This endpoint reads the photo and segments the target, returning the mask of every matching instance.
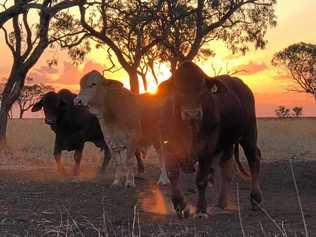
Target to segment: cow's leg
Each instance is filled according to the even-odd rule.
[[[171,197],[173,204],[175,210],[179,218],[186,218],[190,215],[189,209],[180,190],[178,186],[178,182],[180,173],[180,170],[177,163],[173,161],[167,161],[166,164],[167,174],[170,181],[171,193]]]
[[[75,150],[74,154],[74,158],[75,164],[73,170],[73,175],[75,176],[79,176],[80,172],[80,165],[82,157],[83,146],[83,144],[80,148]]]
[[[143,158],[143,154],[141,150],[139,149],[137,149],[135,153],[135,155],[137,162],[137,172],[140,173],[144,173],[144,167]]]
[[[60,145],[58,145],[58,141],[57,138],[56,138],[54,146],[54,156],[56,163],[57,167],[57,171],[62,174],[65,175],[65,173],[66,173],[62,163],[62,157],[61,155],[62,153]]]
[[[231,185],[233,177],[233,162],[232,157],[233,151],[233,147],[230,147],[224,150],[223,156],[220,159],[219,164],[221,176],[220,193],[218,199],[218,201],[217,206],[223,209],[227,207],[228,199],[228,194],[231,189]]]
[[[251,181],[251,188],[250,199],[253,209],[256,209],[257,204],[260,204],[262,201],[262,196],[260,187],[259,182],[260,162],[261,154],[260,150],[257,146],[257,145],[251,142],[247,142],[243,141],[240,143],[243,148],[245,154],[250,168],[252,180]]]
[[[126,156],[125,162],[124,162],[126,166],[126,179],[125,186],[128,187],[135,187],[135,177],[134,179],[135,173],[135,167],[134,160],[135,152],[136,150],[134,146],[130,146],[125,152]]]
[[[105,171],[111,159],[111,153],[109,148],[106,144],[105,147],[104,145],[102,149],[104,150],[102,152],[104,157],[103,158],[103,162],[101,167],[99,173],[105,173]]]
[[[115,167],[114,170],[114,180],[111,186],[114,187],[123,185],[122,184],[122,174],[123,170],[122,163],[122,158],[120,152],[112,152],[111,156],[113,157]]]
[[[62,163],[62,157],[61,152],[57,152],[59,153],[55,153],[54,156],[56,162],[57,168],[57,170],[60,174],[65,175],[66,173],[64,167]]]
[[[161,184],[163,185],[170,184],[170,181],[167,174],[166,165],[163,157],[160,150],[160,146],[156,145],[158,146],[154,146],[156,151],[158,155],[160,167],[160,174],[159,178],[157,182],[157,184]]]
[[[205,195],[207,184],[208,186],[208,180],[211,168],[212,162],[209,157],[201,157],[201,158],[198,163],[198,171],[196,177],[196,183],[198,191],[198,197],[197,204],[196,217],[207,217],[207,203]]]

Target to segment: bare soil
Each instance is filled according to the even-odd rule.
[[[122,236],[129,236],[133,229],[133,221],[135,221],[134,233],[138,233],[140,227],[143,236],[159,235],[164,236],[191,236],[195,234],[203,236],[241,236],[241,231],[236,204],[235,191],[233,191],[232,202],[229,210],[220,210],[211,207],[215,202],[215,192],[209,196],[210,203],[209,218],[202,220],[197,220],[192,217],[186,220],[179,220],[172,210],[168,195],[168,187],[160,187],[154,184],[160,170],[155,166],[151,165],[146,167],[146,173],[143,178],[137,178],[137,189],[115,188],[110,187],[111,180],[110,176],[93,178],[94,169],[88,167],[82,168],[86,175],[82,178],[63,177],[56,173],[55,169],[49,168],[22,170],[1,170],[0,183],[0,236],[12,234],[23,236],[30,235],[42,236],[46,234],[50,236],[57,236],[58,232],[66,234],[66,229],[68,224],[68,235],[82,233],[86,236],[96,236],[99,231],[106,227],[105,233]],[[303,233],[303,226],[288,162],[282,161],[263,164],[261,184],[264,195],[264,207],[279,224],[284,223],[286,230],[290,233]],[[302,200],[306,219],[311,236],[316,233],[316,161],[294,161],[295,171]],[[278,233],[276,229],[265,215],[259,211],[252,211],[248,200],[249,192],[249,183],[236,177],[235,183],[239,182],[242,220],[248,236],[263,236],[260,226],[261,223],[265,232]],[[191,205],[195,204],[196,193],[192,177],[184,177],[184,192]],[[133,216],[136,205],[136,217]]]
[[[159,175],[159,168],[154,156],[145,161],[145,173],[138,176],[136,180],[137,189],[117,188],[111,188],[112,174],[111,167],[105,176],[96,176],[96,170],[98,165],[96,159],[87,159],[83,162],[81,176],[75,179],[72,175],[62,176],[56,172],[54,161],[36,157],[42,154],[51,155],[41,147],[28,145],[28,149],[21,147],[16,152],[12,150],[12,146],[0,152],[0,236],[219,236],[242,236],[240,221],[236,199],[236,184],[239,184],[241,219],[247,236],[283,236],[263,212],[250,210],[249,193],[250,183],[236,176],[233,183],[231,193],[231,201],[228,210],[220,210],[215,207],[217,189],[209,188],[208,198],[209,202],[209,217],[205,219],[196,219],[192,217],[185,219],[178,219],[172,209],[168,193],[168,186],[161,186],[155,185]],[[315,154],[315,140],[311,139],[301,140],[296,143],[288,144],[290,152],[286,153],[284,142],[289,143],[282,129],[286,130],[290,141],[298,131],[306,131],[306,136],[315,137],[315,130],[305,128],[310,122],[303,121],[293,123],[284,121],[296,126],[287,126],[287,131],[281,121],[261,121],[259,126],[265,129],[263,134],[269,134],[259,138],[263,147],[263,154],[274,154],[272,150],[264,150],[271,147],[278,156],[284,157],[280,160],[270,159],[263,160],[261,176],[261,184],[264,197],[263,207],[280,226],[287,231],[288,236],[305,236],[303,223],[290,170],[289,159],[294,158],[293,164],[308,229],[310,236],[316,236],[316,161],[312,159]],[[195,201],[197,196],[193,175],[183,175],[182,182],[183,191],[192,208],[192,216],[194,211]],[[72,160],[67,157],[66,168],[70,173],[72,166]],[[41,129],[38,134],[50,134],[46,127]],[[272,141],[280,141],[282,150],[277,150],[277,145]],[[35,141],[40,141],[37,134],[33,134]],[[94,150],[86,155],[97,154]],[[33,154],[32,163],[28,157]]]

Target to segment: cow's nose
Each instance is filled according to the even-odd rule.
[[[82,105],[82,102],[80,98],[78,97],[77,96],[74,100],[74,104],[77,105]]]
[[[49,125],[52,125],[56,123],[56,120],[54,119],[49,118],[45,118],[45,123]]]

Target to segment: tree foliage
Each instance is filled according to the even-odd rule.
[[[264,38],[268,28],[276,25],[276,18],[274,8],[276,0],[241,0],[235,1],[229,0],[217,1],[195,0],[197,1],[185,0],[174,1],[172,0],[167,0],[168,4],[167,13],[167,21],[174,21],[170,24],[166,23],[162,25],[172,25],[162,43],[162,58],[166,61],[170,62],[172,70],[176,67],[178,63],[184,60],[192,60],[197,57],[207,58],[215,54],[209,47],[210,43],[218,40],[226,43],[227,47],[231,49],[233,53],[240,52],[244,54],[248,51],[251,43],[257,48],[263,49],[268,42]],[[173,17],[179,17],[175,21]]]
[[[278,118],[289,118],[293,117],[298,118],[302,116],[303,114],[303,107],[297,106],[296,106],[291,109],[287,107],[283,106],[279,106],[277,107],[279,108],[275,109],[275,113]]]
[[[139,68],[144,57],[158,42],[161,38],[160,33],[157,28],[162,29],[161,25],[161,16],[162,0],[147,1],[135,0],[128,1],[114,0],[112,1],[102,0],[82,2],[80,6],[80,19],[75,19],[73,15],[64,16],[64,19],[71,19],[69,24],[65,28],[71,36],[68,40],[63,42],[59,41],[62,46],[69,48],[69,54],[75,62],[81,62],[91,49],[89,41],[85,40],[75,47],[71,46],[72,38],[78,35],[75,30],[79,26],[77,32],[87,36],[94,41],[97,48],[102,48],[106,46],[107,49],[104,58],[108,58],[112,65],[105,70],[111,71],[117,69],[116,60],[120,65],[129,75],[131,90],[137,93],[139,92],[139,84],[138,80]],[[57,26],[55,31],[60,31]]]
[[[303,114],[303,107],[297,106],[296,106],[292,108],[293,114],[293,116],[297,118],[302,116]]]
[[[293,80],[295,82],[295,86],[288,89],[293,91],[311,93],[309,94],[314,94],[316,89],[316,44],[302,43],[293,44],[279,52],[275,54],[272,60],[272,65],[282,67],[288,71],[290,75],[289,79]]]
[[[275,113],[278,118],[289,118],[290,116],[290,109],[284,106],[279,106],[277,107],[279,108],[275,109]]]
[[[151,72],[155,79],[155,63],[151,63],[154,55],[156,63],[169,62],[172,71],[182,60],[192,60],[198,58],[207,59],[215,54],[210,48],[210,42],[219,41],[224,41],[233,53],[241,52],[246,53],[252,44],[257,48],[264,48],[267,42],[265,37],[268,27],[276,25],[276,18],[274,10],[276,0],[240,0],[236,1],[228,0],[219,1],[195,0],[162,0],[146,1],[136,0],[124,1],[116,0],[110,1],[98,0],[96,1],[88,1],[80,6],[81,17],[80,22],[83,29],[96,43],[97,47],[110,47],[105,56],[109,58],[113,65],[108,68],[113,69],[117,60],[121,67],[128,73],[132,90],[138,92],[138,79],[137,74],[141,75],[144,82],[146,73]],[[83,43],[69,51],[75,61],[82,60],[91,48],[87,47],[87,43]],[[72,25],[76,26],[78,21],[74,20]],[[77,27],[67,27],[71,30]],[[116,60],[111,59],[115,54]]]

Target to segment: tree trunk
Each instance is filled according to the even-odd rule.
[[[170,70],[172,74],[176,71],[177,67],[177,65],[178,61],[175,59],[171,59],[173,60],[170,60],[171,69]]]
[[[130,87],[132,92],[136,94],[139,94],[139,83],[138,79],[137,70],[136,70],[133,69],[128,72],[129,76]]]
[[[14,103],[18,98],[24,85],[25,75],[24,73],[19,73],[18,74],[19,70],[15,68],[13,68],[10,75],[7,83],[4,89],[3,96],[1,103],[0,116],[0,144],[5,144],[6,142],[6,135],[9,112],[11,108]]]
[[[0,117],[0,145],[2,145],[6,143],[6,133],[7,129],[8,115],[8,111],[7,111],[3,109],[2,110],[3,106],[1,106]]]
[[[19,119],[22,119],[23,117],[23,115],[25,111],[24,110],[20,110],[19,117]]]

